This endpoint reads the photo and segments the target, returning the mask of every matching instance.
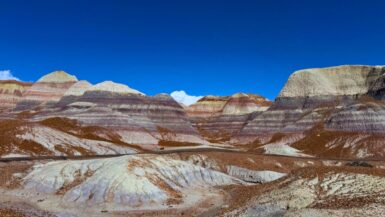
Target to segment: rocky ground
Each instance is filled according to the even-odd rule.
[[[364,213],[368,216],[379,216],[385,208],[385,162],[379,161],[358,162],[275,156],[264,156],[244,153],[214,152],[205,152],[201,151],[159,155],[146,154],[113,158],[58,161],[49,160],[41,161],[28,161],[1,163],[0,168],[1,177],[0,182],[0,216],[135,216],[348,216],[359,216]]]

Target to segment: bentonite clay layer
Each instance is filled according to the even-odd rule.
[[[181,106],[170,97],[166,95],[158,95],[154,97],[130,93],[125,94],[106,91],[92,90],[88,90],[81,96],[69,98],[64,97],[59,103],[58,109],[45,112],[43,111],[34,118],[41,120],[48,117],[70,117],[86,125],[103,127],[112,130],[121,137],[121,141],[130,144],[150,146],[156,147],[158,145],[165,146],[172,145],[176,146],[205,144],[206,143],[189,121],[185,112]]]
[[[70,75],[63,71],[56,71],[42,77],[35,83],[26,91],[22,94],[22,98],[17,105],[17,110],[28,110],[38,106],[43,105],[47,103],[54,103],[60,100],[68,89],[77,82],[77,77]]]
[[[27,83],[11,80],[7,80],[5,81],[0,81],[0,111],[2,110],[14,108],[16,105],[22,98],[23,93],[27,90],[32,86],[32,83]]]
[[[204,138],[212,142],[217,142],[222,143],[228,141],[232,136],[240,131],[255,114],[267,110],[272,102],[260,96],[251,94],[244,94],[240,93],[229,97],[222,97],[208,96],[203,98],[196,103],[186,108],[187,113],[194,125]]]
[[[315,159],[311,160],[285,157],[219,152],[193,152],[167,155],[141,155],[102,159],[80,160],[0,163],[0,171],[3,175],[0,181],[0,190],[2,194],[0,211],[28,216],[28,213],[47,214],[53,213],[78,217],[87,216],[200,216],[266,216],[279,213],[291,216],[304,216],[332,211],[334,215],[341,216],[367,212],[369,216],[377,216],[384,207],[384,183],[383,162],[356,163]],[[369,211],[368,207],[378,207]]]
[[[16,128],[17,131],[9,140],[17,135],[18,142],[4,145],[8,148],[2,148],[2,154],[36,155],[43,154],[62,154],[69,155],[91,153],[100,154],[127,153],[127,150],[114,147],[123,146],[150,149],[173,146],[194,146],[207,144],[192,125],[186,115],[182,107],[169,96],[160,94],[154,97],[146,96],[142,93],[125,85],[108,81],[93,85],[86,81],[77,81],[76,77],[61,71],[57,71],[44,76],[30,88],[21,95],[16,107],[16,112],[2,114],[4,120],[12,118],[17,122],[17,118],[24,118],[23,122],[28,122],[28,126],[21,126]],[[74,120],[85,127],[94,128],[93,137],[83,137],[68,131],[62,132],[59,128],[52,129],[48,126],[40,126],[38,122],[57,117],[61,117]],[[26,150],[24,146],[18,148],[20,140],[33,146],[35,149]],[[103,147],[110,143],[114,143],[110,148]],[[45,150],[42,154],[37,150]],[[81,142],[86,138],[88,142]],[[97,145],[92,145],[95,141]],[[74,146],[78,147],[75,151]],[[47,145],[54,142],[55,144]]]
[[[208,96],[187,108],[180,105],[168,95],[148,96],[125,85],[108,81],[93,85],[85,81],[78,81],[76,77],[61,71],[54,72],[42,77],[33,86],[14,81],[5,81],[0,84],[0,98],[7,109],[0,114],[1,119],[15,119],[22,118],[29,123],[34,123],[57,117],[72,119],[87,127],[103,128],[103,130],[95,130],[94,137],[88,139],[117,144],[148,149],[159,149],[167,147],[210,145],[257,151],[263,153],[339,157],[376,158],[385,156],[384,145],[385,119],[383,114],[385,110],[384,97],[384,66],[341,66],[326,68],[301,70],[292,74],[274,103],[258,95],[246,94],[238,94],[228,97],[220,97]],[[37,127],[20,135],[21,139],[42,144],[46,141],[53,140],[52,136],[43,136],[49,129]],[[67,151],[61,146],[65,143],[60,142],[58,148],[60,153],[80,153],[85,150]],[[19,154],[16,147],[2,152],[10,154]],[[73,136],[73,132],[65,132],[64,137]],[[17,146],[16,143],[4,145],[8,147]],[[17,103],[16,111],[11,111]],[[100,153],[107,153],[104,148]],[[53,135],[58,135],[56,130]]]
[[[282,143],[286,145],[294,145],[301,150],[313,155],[327,155],[337,157],[380,157],[385,155],[384,149],[379,148],[384,146],[385,122],[383,96],[385,66],[342,66],[328,68],[301,70],[292,74],[276,100],[268,110],[256,116],[243,127],[241,132],[232,138],[232,144],[254,144],[259,146],[268,144],[270,139],[276,134],[286,134],[287,139],[293,134],[300,135],[297,140],[288,140]]]

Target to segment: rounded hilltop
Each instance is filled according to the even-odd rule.
[[[84,94],[91,86],[92,88],[92,84],[87,81],[83,80],[77,82],[73,85],[65,92],[64,96],[80,96]]]
[[[60,83],[73,82],[77,82],[78,80],[76,77],[76,76],[71,75],[64,71],[60,71],[62,70],[58,71],[55,71],[44,76],[40,78],[37,82],[40,83],[44,82],[51,83]]]
[[[99,83],[89,88],[87,91],[101,91],[117,93],[122,94],[137,94],[144,95],[144,94],[136,90],[131,88],[126,85],[117,83],[110,81],[105,81],[100,83]]]

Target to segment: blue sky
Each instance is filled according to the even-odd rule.
[[[61,69],[93,83],[109,80],[123,83],[150,95],[158,93],[170,93],[175,90],[183,90],[192,95],[228,95],[238,92],[257,93],[272,99],[277,95],[291,73],[299,69],[347,64],[385,65],[385,1],[377,0],[364,1],[318,0],[305,1],[285,0],[219,0],[174,0],[130,0],[126,1],[110,0],[100,1],[76,0],[35,1],[24,0],[0,0],[0,50],[0,70],[10,70],[13,75],[25,81],[34,81],[50,71]]]

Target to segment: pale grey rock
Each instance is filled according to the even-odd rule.
[[[269,182],[274,181],[283,177],[287,175],[288,174],[271,171],[256,171],[236,166],[230,165],[227,169],[227,173],[231,176],[238,178],[244,181],[249,182],[263,184]]]
[[[26,190],[39,192],[45,194],[54,194],[65,189],[62,197],[63,203],[72,204],[79,207],[83,204],[93,205],[102,204],[109,204],[112,206],[126,206],[126,208],[159,206],[166,205],[165,202],[179,194],[181,195],[182,201],[186,197],[185,193],[189,189],[207,189],[213,186],[236,184],[242,184],[243,182],[226,174],[197,166],[184,161],[176,160],[170,157],[155,155],[143,155],[139,156],[128,156],[104,159],[72,161],[62,161],[52,162],[36,166],[23,180],[23,185]],[[77,185],[71,186],[76,181]]]

